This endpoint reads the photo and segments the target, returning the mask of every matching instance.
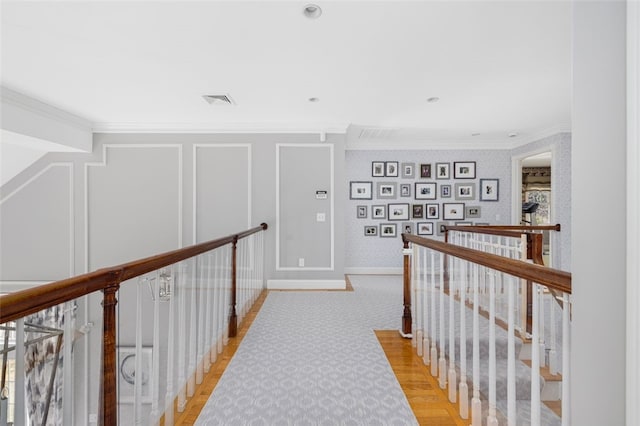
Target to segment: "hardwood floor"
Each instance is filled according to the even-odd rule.
[[[411,341],[400,336],[397,330],[391,331],[375,331],[380,342],[416,417],[421,425],[426,424],[437,426],[460,426],[470,424],[461,420],[457,414],[458,406],[449,402],[446,393],[439,388],[436,380],[432,378],[427,368],[412,350]],[[182,426],[193,425],[236,351],[267,296],[266,289],[261,295],[238,329],[238,336],[229,340],[229,344],[224,349],[203,379],[203,383],[197,386],[193,397],[188,400],[184,412],[180,413],[174,408],[175,425]]]
[[[411,345],[411,340],[402,338],[397,330],[386,330],[375,332],[397,378],[418,421],[422,425],[467,425],[471,422],[462,420],[458,414],[458,405],[450,403],[444,390],[440,389],[437,380],[432,377],[428,368],[416,354]]]

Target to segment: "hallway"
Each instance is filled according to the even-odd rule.
[[[395,330],[399,329],[402,301],[401,276],[351,276],[354,292],[270,292],[249,330],[243,323],[240,336],[246,334],[222,375],[222,371],[235,346],[232,342],[207,376],[197,395],[178,419],[178,424],[214,425],[219,424],[291,424],[392,424],[401,425],[418,424],[416,417],[431,424],[460,424],[447,415],[454,410],[447,402],[443,392],[428,383],[415,383],[425,380],[429,374],[421,375],[418,360],[411,354],[410,343],[394,338],[397,332],[379,332],[377,337],[373,330]],[[385,351],[394,363],[393,367],[406,388],[403,392],[385,355]],[[422,409],[413,414],[409,402]],[[428,403],[436,403],[431,412],[425,412]],[[213,395],[205,401],[214,386]],[[394,365],[404,360],[405,366]],[[210,384],[220,377],[218,384]]]

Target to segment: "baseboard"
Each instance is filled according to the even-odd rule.
[[[403,268],[399,267],[398,268],[390,267],[381,268],[371,267],[353,267],[349,268],[344,268],[345,274],[360,275],[403,275]]]
[[[267,289],[272,290],[346,290],[346,283],[344,279],[340,280],[305,280],[288,279],[284,280],[267,280]]]

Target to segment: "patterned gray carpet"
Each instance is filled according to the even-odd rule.
[[[196,425],[416,425],[416,420],[373,331],[377,329],[399,329],[402,307],[401,280],[382,276],[353,276],[351,280],[355,292],[271,292],[232,360],[197,420]]]

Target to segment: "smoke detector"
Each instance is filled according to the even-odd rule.
[[[235,105],[235,103],[231,97],[227,94],[220,94],[218,95],[203,95],[204,100],[208,103],[212,105]]]

